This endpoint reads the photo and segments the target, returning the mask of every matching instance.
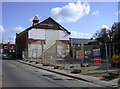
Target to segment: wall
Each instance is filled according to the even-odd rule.
[[[47,54],[50,54],[51,49],[53,51],[54,51],[53,53],[53,54],[56,54],[54,53],[55,51],[56,52],[56,47],[53,46],[55,45],[57,40],[69,40],[69,35],[60,30],[46,29],[31,29],[28,33],[29,40],[31,38],[35,39],[42,40],[44,39],[46,44],[44,44],[44,51],[48,51]],[[32,51],[30,51],[31,50],[33,50],[38,49],[39,51],[40,52],[36,55],[41,56],[42,52],[40,49],[41,49],[41,46],[35,42],[36,43],[29,44],[29,48],[27,49],[31,49],[29,50],[29,56],[30,58],[32,54]],[[60,55],[63,55],[66,51],[67,50],[66,47],[68,45],[61,43],[63,42],[59,42],[61,45],[58,46],[59,51]]]
[[[47,49],[48,48],[56,42],[56,40],[69,40],[69,37],[71,36],[67,35],[66,34],[66,33],[62,31],[58,30],[46,29],[36,29],[35,28],[31,29],[28,33],[28,38],[38,39],[42,40],[42,39],[46,40],[46,44],[45,48]]]
[[[16,52],[17,58],[20,58],[21,60],[22,56],[22,51],[28,50],[28,32],[26,31],[20,34],[16,34]]]
[[[46,38],[46,44],[45,48],[48,49],[48,48],[56,43],[56,40],[60,39],[59,38],[59,31],[57,30],[46,30],[45,34]]]
[[[62,57],[62,58],[66,57],[69,53],[69,44],[66,44],[60,41],[57,41],[57,51],[58,55],[57,53],[58,57]]]
[[[55,41],[59,39],[59,30],[43,29],[38,29],[32,28],[34,29],[31,29],[28,33],[29,40],[31,38],[35,39],[44,40],[42,39],[46,40],[45,50],[46,49],[47,49],[51,46],[57,42]]]
[[[69,40],[70,36],[70,35],[67,34],[63,31],[59,31],[59,40]]]
[[[41,58],[42,54],[42,46],[40,41],[35,42],[37,43],[28,44],[28,50],[29,54],[28,52],[28,58],[31,58],[32,57],[34,52],[32,51],[37,50],[37,57],[40,58]]]
[[[45,39],[45,29],[36,29],[35,28],[31,29],[28,33],[28,38],[41,39]]]

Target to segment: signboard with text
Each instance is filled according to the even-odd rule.
[[[91,51],[87,50],[89,51],[85,51],[85,55],[87,55],[91,54]]]
[[[78,50],[80,51],[76,51],[76,59],[84,59],[84,50]]]
[[[101,58],[99,57],[95,57],[94,60],[94,64],[97,65],[101,65]]]
[[[90,50],[86,50],[85,53],[85,59],[89,59],[90,57],[91,51]]]
[[[93,56],[100,56],[100,49],[93,49]]]

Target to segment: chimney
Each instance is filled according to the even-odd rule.
[[[36,15],[33,20],[33,25],[36,25],[39,21],[38,17]]]

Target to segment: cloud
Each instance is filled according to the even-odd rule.
[[[12,28],[5,30],[4,29],[4,33],[18,33],[25,30],[26,29],[20,26]]]
[[[70,31],[71,33],[71,37],[75,37],[78,38],[82,37],[87,38],[92,36],[88,33],[79,33],[76,31]]]
[[[40,18],[38,14],[36,14],[36,15],[28,20],[31,22],[32,22],[35,16],[37,16],[40,21],[41,17]]]
[[[14,43],[15,43],[15,40],[16,36],[15,35],[13,36],[7,36],[3,37],[2,41],[3,39],[3,43],[9,43],[7,42]]]
[[[17,33],[18,33],[25,30],[26,29],[20,26],[19,26],[17,27],[16,27],[4,30],[2,36],[3,43],[7,43],[9,40],[11,43],[15,43],[16,32]]]
[[[4,32],[4,29],[2,25],[0,25],[0,33]]]
[[[2,25],[0,25],[0,43],[2,43],[2,34],[4,31],[4,29]]]
[[[99,29],[94,30],[97,32],[99,32],[102,28],[106,28],[108,30],[112,29],[106,25],[101,25],[103,26]]]
[[[90,14],[95,15],[97,16],[99,13],[98,9],[97,11],[94,11]]]
[[[106,25],[102,25],[102,28],[110,29],[111,28]]]
[[[60,7],[52,8],[50,14],[51,14],[51,18],[52,16],[56,21],[61,22],[75,22],[81,18],[82,17],[89,14],[90,10],[90,6],[87,2],[83,2],[83,3],[80,1],[79,1],[75,3],[69,3],[66,5],[62,7]]]
[[[15,43],[15,40],[16,36],[12,36],[9,38],[11,43]]]

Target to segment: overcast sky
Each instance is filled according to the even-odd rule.
[[[42,21],[49,17],[51,17],[72,33],[71,36],[71,37],[84,38],[91,38],[96,31],[97,30],[99,30],[104,27],[108,28],[112,26],[113,23],[118,21],[118,3],[116,2],[82,2],[79,1],[75,2],[3,2],[2,5],[2,26],[0,26],[0,29],[3,33],[3,42],[7,42],[9,39],[13,44],[14,42],[14,41],[16,33],[18,33],[24,30],[32,25],[32,20],[35,15],[38,16],[39,20]]]

